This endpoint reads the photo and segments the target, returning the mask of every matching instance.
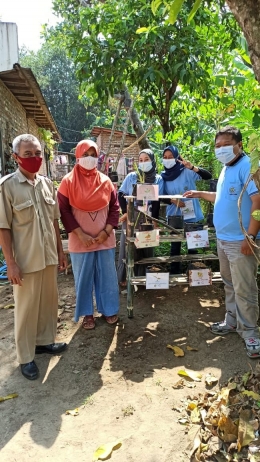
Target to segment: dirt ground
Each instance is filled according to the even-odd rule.
[[[243,341],[235,334],[221,338],[213,336],[208,330],[209,323],[221,320],[224,314],[224,294],[222,284],[209,287],[191,288],[187,286],[178,286],[168,290],[147,291],[141,287],[135,296],[134,319],[128,319],[126,309],[126,297],[121,295],[120,321],[117,326],[111,327],[98,317],[95,331],[84,331],[79,323],[75,324],[72,319],[75,301],[73,277],[69,275],[59,275],[59,291],[61,303],[58,325],[58,341],[69,342],[69,349],[60,356],[38,355],[36,361],[40,371],[40,379],[30,382],[23,377],[16,361],[13,330],[13,308],[3,309],[13,302],[10,285],[0,287],[0,347],[1,382],[0,397],[17,392],[19,397],[0,403],[0,462],[53,461],[57,462],[78,461],[92,462],[93,453],[99,446],[119,439],[122,443],[121,448],[113,452],[111,460],[115,462],[185,462],[189,460],[188,451],[187,427],[177,422],[181,415],[177,409],[181,401],[206,391],[204,379],[193,388],[174,389],[173,385],[179,380],[178,370],[185,368],[201,372],[204,378],[209,371],[220,379],[215,390],[236,372],[246,372],[249,368],[248,363],[255,364],[246,355]],[[173,351],[166,348],[167,344],[180,346],[185,352],[185,357],[175,357]],[[66,411],[79,408],[78,416],[66,415]],[[186,351],[187,345],[198,348],[198,351]]]

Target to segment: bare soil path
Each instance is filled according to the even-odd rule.
[[[72,320],[75,301],[74,283],[72,275],[59,275],[59,289],[61,304],[58,333],[58,341],[68,341],[69,349],[61,356],[38,355],[36,361],[40,370],[40,379],[33,382],[27,381],[21,374],[16,360],[13,333],[13,308],[3,309],[13,302],[10,286],[0,286],[0,397],[17,391],[18,398],[0,403],[0,462],[57,461],[91,462],[93,453],[100,445],[120,439],[122,444],[121,448],[113,452],[111,460],[115,462],[187,462],[187,428],[179,423],[180,414],[176,408],[189,396],[196,396],[206,388],[204,379],[193,388],[174,389],[173,385],[179,380],[178,370],[185,368],[201,372],[204,378],[209,371],[220,379],[215,389],[236,372],[248,371],[248,363],[254,364],[246,355],[243,341],[235,334],[222,338],[213,336],[208,329],[209,323],[221,320],[224,315],[224,294],[222,285],[196,288],[177,286],[168,291],[164,290],[150,291],[140,288],[135,297],[135,318],[128,319],[126,311],[126,298],[121,295],[121,308],[119,325],[112,327],[98,317],[95,331],[85,331]],[[175,357],[173,351],[166,348],[167,344],[180,346],[185,352],[185,357]],[[80,409],[78,416],[66,415],[66,410]],[[186,351],[188,346],[196,347],[199,351]]]

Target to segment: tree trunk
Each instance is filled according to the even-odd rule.
[[[260,84],[260,0],[225,0],[230,9],[240,26],[243,32],[248,45],[249,53],[255,75]]]
[[[145,131],[144,129],[138,113],[134,107],[133,106],[130,112],[130,119],[134,130],[136,134],[137,138],[139,138],[143,135]],[[140,148],[141,149],[145,149],[150,148],[150,145],[147,137],[145,136],[138,144]],[[131,102],[131,98],[129,93],[126,89],[125,92],[125,99]]]

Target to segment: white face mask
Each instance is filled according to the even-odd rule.
[[[225,146],[218,148],[215,149],[215,153],[217,160],[219,160],[221,163],[226,164],[230,162],[235,159],[236,155],[235,155],[233,150],[234,146],[232,145],[228,145],[230,146]]]
[[[145,173],[149,172],[152,168],[152,162],[150,161],[145,161],[147,162],[143,162],[139,163],[139,164],[138,168]]]
[[[168,169],[173,167],[176,164],[176,160],[172,158],[170,159],[163,159],[163,163],[164,167]]]
[[[80,166],[88,170],[91,170],[97,167],[98,162],[98,158],[96,157],[89,156],[80,158],[78,162]]]

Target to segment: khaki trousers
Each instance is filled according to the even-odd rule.
[[[51,265],[40,271],[24,274],[23,277],[22,286],[15,285],[13,286],[15,306],[15,339],[18,363],[22,364],[30,362],[35,358],[35,345],[46,345],[54,343],[56,335],[58,306],[57,277],[57,265]]]
[[[256,282],[258,264],[255,256],[251,255],[248,256],[241,253],[241,245],[242,241],[225,241],[217,239],[217,242],[220,271],[224,284],[225,294],[226,314],[225,321],[228,325],[237,329],[237,333],[244,339],[252,337],[259,338],[259,328],[257,325],[259,314],[257,280]],[[255,248],[254,250],[259,258],[259,252]],[[259,247],[259,239],[256,242]]]

